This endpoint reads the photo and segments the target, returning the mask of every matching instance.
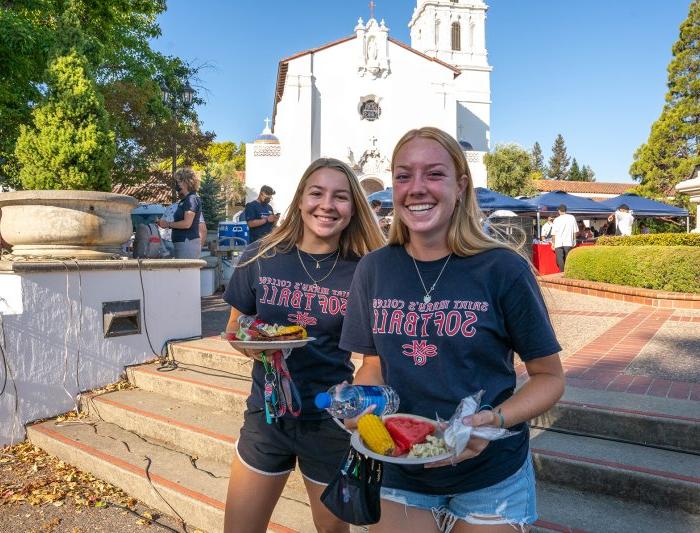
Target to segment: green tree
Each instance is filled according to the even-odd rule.
[[[546,169],[544,163],[544,159],[540,143],[536,141],[532,149],[532,162],[534,171],[539,173],[543,176],[546,175]]]
[[[220,182],[206,170],[203,176],[201,185],[199,190],[199,194],[202,200],[202,209],[208,230],[218,228],[218,223],[226,218],[226,200],[223,195]]]
[[[235,157],[234,160],[230,160],[225,162],[212,164],[209,168],[210,174],[219,182],[225,202],[226,219],[230,219],[236,211],[236,206],[240,206],[244,205],[246,194],[245,184],[241,178]]]
[[[595,178],[595,174],[591,167],[587,165],[583,165],[579,173],[580,181],[592,182],[596,181]]]
[[[24,187],[30,189],[73,189],[107,191],[111,190],[110,172],[115,153],[114,133],[110,131],[102,100],[89,76],[87,60],[74,52],[69,55],[57,57],[50,65],[48,75],[48,94],[45,102],[33,111],[33,127],[21,126],[16,146],[16,155],[21,167],[19,177]]]
[[[184,161],[195,162],[200,160],[202,148],[212,140],[214,134],[202,131],[194,105],[186,110],[178,110],[177,117],[162,103],[159,85],[164,80],[173,90],[181,87],[187,79],[196,80],[199,69],[188,64],[176,57],[166,56],[154,50],[150,44],[161,34],[156,18],[167,9],[164,0],[14,0],[2,4],[0,12],[0,181],[18,184],[19,165],[14,155],[20,125],[31,123],[32,111],[45,98],[41,91],[47,80],[47,67],[51,58],[68,54],[74,49],[87,60],[90,71],[104,100],[116,141],[116,163],[113,168],[113,180],[126,183],[142,181],[150,175],[152,167],[172,153],[172,145],[177,142]],[[194,104],[201,104],[202,100],[195,95]]]
[[[576,158],[573,158],[567,179],[570,181],[581,181],[581,171],[577,162]]]
[[[700,164],[700,83],[698,75],[700,68],[700,0],[691,0],[688,17],[681,25],[679,37],[672,49],[673,57],[668,67],[667,91],[664,106],[659,117],[653,124],[647,141],[636,150],[630,172],[632,178],[640,183],[637,192],[647,196],[659,198],[673,193],[673,186],[688,177],[695,165]],[[687,203],[687,198],[675,194],[677,203]]]
[[[498,144],[492,152],[485,155],[484,160],[487,172],[487,184],[490,189],[510,196],[530,196],[536,192],[532,182],[531,176],[534,171],[532,161],[531,154],[517,144]]]
[[[558,133],[552,148],[552,154],[549,160],[547,174],[549,179],[560,180],[566,180],[568,176],[570,159],[567,153],[565,142],[562,135]]]

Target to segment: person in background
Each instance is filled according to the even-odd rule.
[[[540,237],[541,241],[545,242],[549,242],[551,238],[552,222],[553,224],[554,219],[552,216],[548,216],[546,221],[541,228]]]
[[[608,216],[604,231],[601,231],[601,234],[609,236],[614,236],[616,233],[616,226],[614,213]]]
[[[616,235],[629,236],[632,234],[632,230],[634,219],[632,212],[626,204],[621,204],[615,212],[614,216],[616,227]]]
[[[380,200],[375,199],[370,202],[370,205],[374,213],[378,223],[381,230],[386,234],[390,225],[390,218],[379,216],[382,209],[382,204]]]
[[[268,323],[304,325],[315,341],[294,350],[287,360],[291,377],[298,386],[301,399],[301,411],[296,418],[288,412],[273,423],[266,423],[263,392],[268,381],[259,351],[243,350],[246,356],[253,358],[252,386],[232,464],[225,510],[224,533],[264,532],[289,476],[298,463],[309,498],[309,503],[316,530],[325,533],[347,533],[350,527],[333,515],[320,501],[320,495],[335,475],[349,448],[349,434],[335,423],[326,411],[315,406],[313,400],[316,394],[344,381],[352,382],[353,370],[349,352],[338,347],[350,283],[360,257],[385,243],[358,179],[348,165],[337,160],[323,158],[312,162],[301,177],[286,217],[272,233],[248,246],[234,271],[223,298],[232,306],[226,331],[236,333],[240,314],[253,315]]]
[[[170,257],[174,257],[174,246],[172,240],[172,229],[165,229],[159,226],[159,230],[162,242]],[[198,230],[202,246],[206,245],[207,230],[204,216],[202,211],[200,214]],[[177,210],[179,203],[176,202],[167,207],[161,218],[167,222],[174,222],[174,215]]]
[[[202,204],[201,199],[197,194],[200,181],[198,177],[191,168],[182,168],[175,172],[175,180],[178,194],[181,198],[173,214],[173,221],[168,221],[163,217],[157,221],[159,228],[172,230],[171,237],[174,258],[181,259],[198,259],[201,254],[201,243],[199,230]]]
[[[551,408],[564,391],[564,377],[558,353],[560,349],[530,263],[509,246],[484,234],[469,168],[461,146],[448,133],[426,126],[406,133],[394,149],[391,166],[396,216],[391,227],[388,245],[360,259],[351,288],[339,347],[364,355],[353,383],[391,386],[399,394],[402,413],[449,419],[461,400],[483,389],[482,410],[469,420],[473,426],[511,427],[517,434],[492,442],[473,437],[460,455],[427,465],[399,465],[385,462],[381,494],[381,520],[369,530],[376,533],[503,532],[526,531],[537,518],[534,473],[530,454],[527,421]],[[516,391],[514,351],[524,363],[530,378]],[[344,421],[352,428],[357,419]]]
[[[267,185],[262,185],[258,198],[246,204],[244,216],[250,230],[250,243],[258,240],[271,232],[279,218],[279,215],[275,214],[270,204],[272,198],[275,194],[274,189]]]
[[[649,228],[646,224],[642,223],[641,222],[639,230],[640,234],[650,234],[651,232]]]
[[[556,260],[559,270],[563,273],[567,255],[575,245],[578,228],[575,217],[567,213],[567,205],[561,204],[558,208],[559,215],[555,218],[552,227],[552,234],[553,238],[552,245],[556,255]]]

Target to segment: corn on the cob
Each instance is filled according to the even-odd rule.
[[[358,419],[358,431],[364,442],[368,448],[376,453],[384,455],[391,455],[395,446],[394,442],[382,421],[377,415],[371,414],[366,414]]]

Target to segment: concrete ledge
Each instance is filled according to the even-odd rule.
[[[206,261],[199,259],[140,259],[84,260],[69,260],[61,261],[53,259],[41,260],[33,258],[29,259],[0,260],[0,272],[25,273],[41,273],[52,272],[108,270],[112,271],[119,270],[123,271],[130,270],[157,270],[195,268],[200,269],[207,266]]]
[[[548,275],[539,276],[539,281],[542,286],[577,293],[662,308],[685,309],[700,309],[700,294],[663,291],[598,282],[566,278],[560,273]]]

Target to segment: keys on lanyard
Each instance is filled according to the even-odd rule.
[[[283,352],[278,350],[269,357],[265,352],[261,353],[261,359],[265,370],[264,381],[264,400],[266,421],[269,425],[274,420],[281,418],[287,412],[296,417],[301,413],[301,400],[298,390],[293,382],[285,360]]]

